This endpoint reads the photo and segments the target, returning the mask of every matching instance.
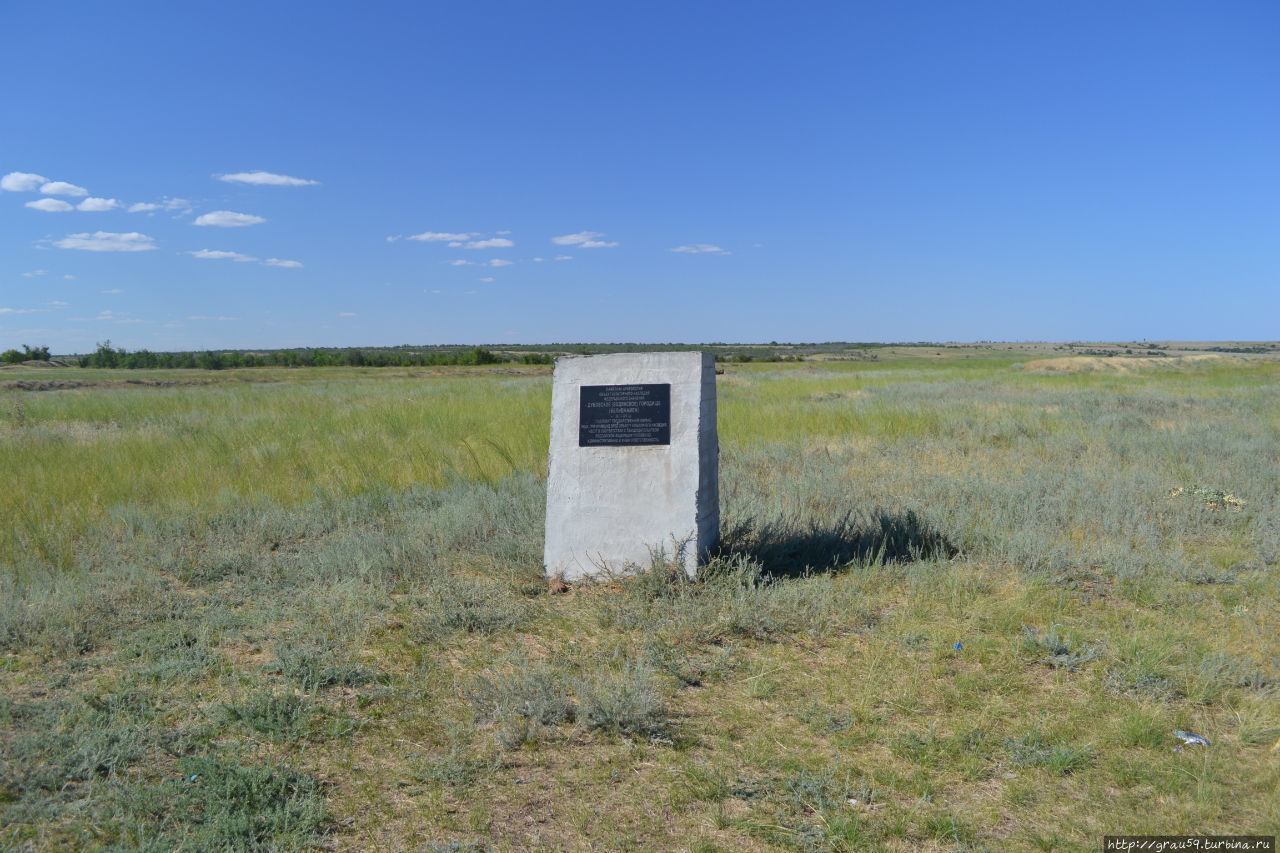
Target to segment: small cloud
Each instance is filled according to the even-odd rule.
[[[249,262],[257,260],[256,258],[240,253],[232,251],[226,251],[202,249],[202,250],[186,252],[196,258],[203,259],[228,259],[240,262]]]
[[[64,301],[55,300],[48,303],[47,304],[53,307],[66,307],[70,304],[68,302]]]
[[[395,235],[386,237],[386,242],[391,243],[397,242],[398,240],[402,239],[402,235]]]
[[[157,248],[152,237],[137,232],[119,233],[97,231],[92,234],[87,233],[73,234],[52,244],[60,248],[110,252],[129,252],[153,250]]]
[[[449,247],[453,248],[457,248],[463,246],[463,242],[459,241],[452,241],[448,243]]]
[[[501,236],[505,236],[513,233],[509,230],[500,230],[495,233]]]
[[[456,259],[448,262],[447,263],[452,266],[461,266],[472,265],[473,262],[462,259]]]
[[[37,190],[42,185],[48,183],[48,179],[42,176],[31,173],[11,172],[0,179],[0,190],[14,192],[29,192]]]
[[[70,274],[66,274],[62,276],[64,280],[75,280],[77,276]]]
[[[318,181],[293,177],[262,171],[255,171],[221,175],[214,175],[215,178],[222,181],[264,186],[300,186],[319,185]]]
[[[43,184],[40,188],[40,192],[45,195],[62,195],[74,197],[82,197],[90,195],[88,190],[82,187],[62,181],[51,181]]]
[[[568,246],[572,245],[582,248],[604,248],[615,247],[620,244],[616,241],[603,241],[595,239],[606,235],[600,232],[583,231],[573,234],[564,235],[552,238],[552,242],[557,245]]]
[[[131,213],[144,212],[149,212],[161,209],[161,205],[153,203],[144,203],[140,202],[131,205],[127,208],[127,212]]]
[[[566,255],[558,255],[553,259],[556,261],[567,261],[572,260],[572,256]]]
[[[166,197],[162,200],[165,211],[184,213],[190,212],[191,208],[191,203],[187,200],[180,198],[172,198]]]
[[[0,315],[14,315],[35,313],[40,309],[15,309],[5,307],[7,308],[0,308]]]
[[[254,215],[222,210],[218,210],[199,216],[193,224],[199,226],[232,227],[243,227],[263,223],[267,219]]]
[[[66,212],[74,209],[74,206],[64,201],[51,198],[45,198],[35,201],[26,202],[25,206],[30,208],[48,212]]]
[[[505,248],[512,247],[516,244],[509,239],[501,237],[497,237],[488,239],[469,242],[465,244],[465,248],[470,249]]]
[[[406,239],[424,242],[454,242],[468,240],[474,235],[466,233],[432,232],[428,231],[415,235],[411,235]]]
[[[478,293],[478,291],[473,289],[474,290],[470,290],[464,291],[464,294],[469,295],[474,295]],[[485,281],[485,278],[480,280]]]
[[[42,269],[38,269],[30,272],[21,273],[25,277],[36,277],[46,275],[47,271]]]
[[[359,316],[353,312],[341,312],[336,316],[343,318],[349,318]]]
[[[192,321],[239,321],[240,317],[226,316],[193,315],[186,318],[187,320]]]
[[[669,251],[677,253],[698,254],[717,254],[728,255],[732,253],[720,247],[710,244],[698,243],[700,244],[684,245],[670,249]]]
[[[493,282],[495,279],[491,276],[485,276],[487,277],[482,277],[477,280],[487,283]],[[470,291],[473,292],[475,291]]]
[[[99,291],[103,294],[120,294],[124,292],[124,290],[117,288]]]
[[[424,293],[438,294],[442,293],[440,292],[442,291],[437,289],[429,290],[424,289]]]
[[[121,206],[120,202],[115,199],[108,199],[92,197],[83,200],[77,206],[78,210],[86,212],[103,212],[115,209]]]
[[[266,265],[283,268],[289,268],[294,269],[304,267],[301,262],[294,260],[286,260],[275,258],[269,258],[262,262]]]
[[[535,263],[540,263],[545,261],[545,259],[541,257],[535,257],[530,260]]]
[[[503,267],[512,265],[514,262],[509,260],[497,259],[491,259],[488,263],[489,266],[494,267]]]

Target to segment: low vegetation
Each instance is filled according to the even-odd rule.
[[[344,850],[1096,850],[1104,833],[1275,833],[1280,824],[1280,366],[1273,361],[1199,362],[1177,370],[1037,374],[1016,368],[1018,355],[960,350],[937,358],[733,367],[719,378],[723,547],[694,580],[658,560],[633,574],[549,594],[540,569],[549,384],[545,372],[418,376],[348,370],[221,372],[213,383],[158,372],[152,385],[112,384],[45,393],[0,392],[0,465],[7,483],[0,600],[0,850]],[[1210,746],[1183,744],[1175,729],[1203,734]]]

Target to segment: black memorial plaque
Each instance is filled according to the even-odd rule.
[[[670,444],[670,383],[656,384],[586,385],[580,386],[579,446],[633,446]]]

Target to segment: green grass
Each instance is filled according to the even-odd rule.
[[[724,548],[694,581],[660,563],[634,576],[547,595],[540,566],[549,385],[545,373],[414,376],[339,370],[239,372],[206,384],[0,393],[0,468],[12,484],[2,511],[14,521],[0,573],[0,849],[544,849],[837,850],[1096,849],[1103,833],[1275,833],[1280,826],[1280,377],[1273,361],[1125,374],[1031,374],[1014,367],[1015,354],[957,351],[896,361],[730,366],[719,382]],[[1180,746],[1174,728],[1205,734],[1211,747]]]

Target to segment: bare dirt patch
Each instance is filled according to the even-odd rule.
[[[1153,370],[1168,370],[1210,364],[1239,364],[1241,359],[1215,354],[1192,354],[1179,356],[1162,357],[1130,356],[1076,356],[1034,360],[1024,363],[1021,367],[1023,371],[1046,373],[1070,373],[1099,372],[1123,374]]]

